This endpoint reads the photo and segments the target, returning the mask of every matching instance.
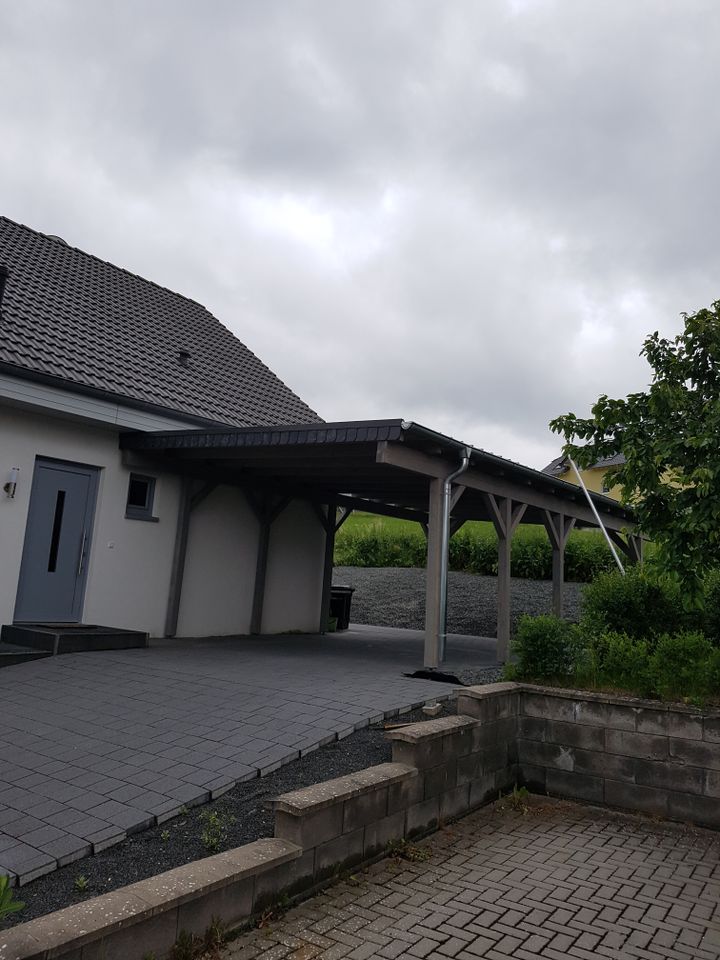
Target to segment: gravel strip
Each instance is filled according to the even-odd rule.
[[[379,568],[335,567],[333,583],[355,587],[350,617],[353,623],[415,629],[424,629],[425,591],[425,570],[418,568]],[[496,636],[497,578],[450,571],[448,586],[448,633],[490,637]],[[547,581],[513,579],[511,599],[513,631],[521,614],[537,615],[552,612],[552,584]],[[582,583],[567,583],[565,590],[565,617],[574,621],[579,620]]]
[[[219,849],[229,849],[261,838],[274,836],[273,814],[266,802],[283,793],[324,781],[391,760],[391,743],[385,739],[382,724],[363,729],[306,755],[261,778],[239,784],[216,801],[192,809],[170,821],[135,835],[100,853],[67,865],[16,890],[16,897],[27,904],[22,911],[7,918],[7,925],[21,923],[218,852],[207,848],[201,835],[209,828],[208,815],[216,813],[225,836]],[[388,722],[406,722],[428,719],[418,708]],[[457,712],[453,699],[443,704],[442,716]],[[437,697],[447,697],[451,688],[439,683]],[[81,892],[75,887],[78,876],[86,879],[86,888]]]

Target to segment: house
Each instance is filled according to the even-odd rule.
[[[200,304],[27,227],[0,217],[0,594],[0,624],[36,622],[100,624],[161,635],[196,636],[247,633],[251,630],[260,529],[253,503],[236,486],[192,484],[193,508],[185,528],[185,559],[173,628],[168,632],[168,597],[178,546],[178,519],[189,474],[163,470],[119,450],[119,435],[126,431],[195,430],[222,427],[255,427],[279,423],[318,424],[321,418]],[[265,602],[256,631],[317,630],[322,584],[325,533],[309,503],[292,499],[275,519],[266,545]]]
[[[616,500],[621,500],[620,489],[614,483],[613,474],[626,462],[623,454],[616,455],[599,460],[587,468],[579,470],[582,478],[588,490],[608,496]],[[567,457],[563,455],[558,457],[545,467],[542,472],[567,482],[577,484],[577,476]]]
[[[329,619],[335,532],[352,509],[417,521],[427,533],[425,666],[436,667],[445,658],[448,537],[468,520],[490,520],[498,536],[498,659],[508,657],[510,633],[510,547],[518,523],[543,525],[553,549],[553,610],[563,614],[564,547],[572,527],[596,526],[598,515],[620,548],[636,561],[640,555],[631,511],[600,496],[593,511],[574,485],[402,419],[326,423],[201,305],[67,245],[64,241],[0,217],[0,621],[5,639],[54,632],[56,653],[64,624],[74,640],[84,630],[111,628],[157,637],[209,636],[325,630]],[[107,629],[102,643],[116,643]]]

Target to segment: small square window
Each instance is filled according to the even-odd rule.
[[[157,518],[152,515],[156,480],[152,477],[131,474],[129,480],[125,517],[131,519],[157,521]]]

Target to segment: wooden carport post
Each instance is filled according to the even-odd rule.
[[[313,502],[313,507],[320,522],[325,532],[325,539],[323,579],[318,632],[322,634],[327,632],[329,623],[334,557],[335,535],[342,525],[352,512],[352,508],[341,508],[340,518],[337,514],[337,506],[333,503],[327,504],[327,512],[323,511],[322,507]]]
[[[424,658],[424,667],[429,668],[438,668],[441,662],[440,635],[442,631],[440,594],[441,590],[441,563],[447,563],[447,557],[443,558],[441,548],[442,498],[444,481],[440,479],[431,479],[429,486],[429,506],[427,531],[426,594]]]
[[[443,551],[442,532],[444,479],[431,479],[429,486],[429,505],[427,525],[421,524],[427,538],[425,639],[424,648],[424,667],[437,669],[445,658],[444,642],[446,633],[446,619],[447,609],[442,602],[443,578],[447,579],[448,553]],[[453,486],[449,506],[451,512],[466,489],[462,483]],[[450,534],[454,533],[464,521],[450,521]]]
[[[511,545],[513,533],[520,522],[527,508],[527,504],[514,502],[511,497],[499,498],[491,494],[484,494],[484,498],[498,537],[498,594],[497,617],[497,659],[500,664],[508,661],[510,642],[511,608]]]
[[[543,519],[552,547],[552,598],[553,612],[557,617],[562,618],[564,610],[564,559],[567,540],[575,524],[575,519],[567,517],[562,512],[556,513],[545,509]]]
[[[174,548],[164,634],[167,639],[176,636],[184,574],[191,513],[215,488],[217,484],[213,481],[207,482],[193,494],[194,481],[192,477],[183,477],[180,496]]]
[[[257,634],[261,633],[268,556],[271,527],[274,521],[290,502],[291,497],[283,497],[273,503],[271,499],[257,500],[249,491],[245,491],[246,497],[258,520],[259,528],[256,569],[250,627],[250,634]]]

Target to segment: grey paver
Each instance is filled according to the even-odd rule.
[[[0,744],[0,835],[36,851],[45,864],[48,854],[24,840],[47,826],[77,838],[66,842],[53,835],[62,850],[80,840],[99,849],[148,824],[175,814],[181,806],[202,803],[236,783],[255,777],[392,712],[450,694],[452,687],[402,676],[422,665],[422,636],[417,632],[364,627],[325,637],[301,636],[226,639],[215,641],[157,641],[147,649],[64,655],[0,670],[0,700],[5,708]],[[494,663],[494,642],[464,637],[450,637],[448,668]]]
[[[474,813],[424,841],[432,856],[426,861],[410,862],[387,860],[357,872],[350,882],[339,883],[273,922],[270,928],[246,933],[224,949],[224,960],[271,956],[292,939],[294,956],[333,960],[367,956],[433,958],[545,960],[591,960],[602,957],[630,960],[717,960],[720,956],[720,913],[718,895],[720,872],[720,836],[711,832],[543,798],[533,798],[526,814],[504,811],[496,805]],[[671,916],[670,905],[692,911],[697,904],[707,906],[690,920]],[[664,886],[678,891],[661,910]],[[617,903],[617,916],[606,917],[607,900]],[[666,882],[653,884],[660,893],[650,894],[649,883],[656,875]],[[687,884],[699,864],[705,868],[702,877]],[[584,874],[583,886],[572,880],[576,870]],[[623,907],[636,908],[625,918]]]

